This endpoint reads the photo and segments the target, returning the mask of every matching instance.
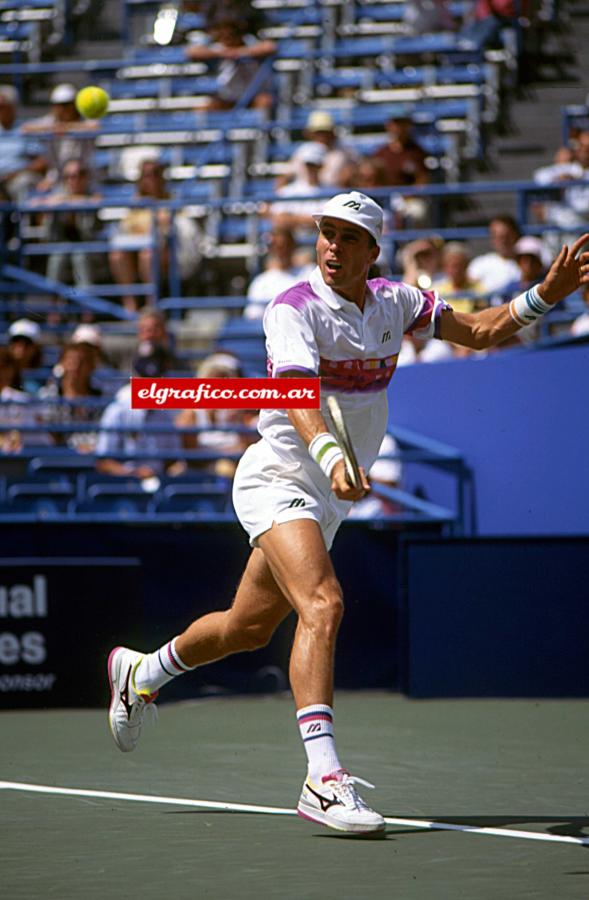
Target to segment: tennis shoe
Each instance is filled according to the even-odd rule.
[[[313,784],[308,776],[303,786],[296,813],[302,817],[340,831],[359,834],[373,834],[384,831],[385,825],[384,818],[377,812],[371,809],[362,799],[355,788],[355,783],[371,788],[375,787],[361,778],[354,777],[346,769],[341,769],[322,778],[319,786]]]
[[[108,661],[108,673],[111,692],[111,701],[109,711],[109,725],[116,744],[123,753],[134,750],[139,740],[144,719],[147,711],[156,712],[154,701],[157,696],[157,692],[153,694],[137,692],[134,686],[134,674],[144,654],[123,647],[115,647],[110,654]]]

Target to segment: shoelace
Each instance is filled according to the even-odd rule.
[[[357,792],[354,785],[358,784],[370,789],[374,789],[374,785],[361,778],[345,773],[341,781],[331,781],[330,786],[336,795],[347,805],[359,810],[364,809],[370,809]]]
[[[132,717],[132,722],[144,724],[142,722],[149,720],[151,724],[155,724],[158,719],[158,711],[155,702],[151,701],[147,701],[139,695],[134,702]]]

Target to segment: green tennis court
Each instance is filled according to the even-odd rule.
[[[289,696],[209,699],[161,706],[158,724],[146,727],[139,750],[126,756],[117,751],[108,732],[105,711],[7,712],[0,715],[1,896],[6,900],[46,898],[244,898],[372,898],[393,896],[407,900],[443,900],[453,898],[586,898],[589,894],[589,816],[587,794],[586,753],[589,736],[585,701],[411,701],[389,693],[340,693],[336,708],[338,743],[346,766],[378,786],[366,798],[391,821],[384,841],[344,837],[291,816],[305,771]],[[247,806],[247,811],[181,804],[173,799]],[[107,794],[43,793],[40,786]],[[447,831],[445,824],[464,827]]]

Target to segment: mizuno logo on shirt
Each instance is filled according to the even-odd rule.
[[[385,343],[387,341],[391,340],[391,333],[388,329],[383,334],[381,343]]]
[[[290,502],[289,507],[290,508],[299,507],[303,507],[307,504],[305,504],[305,500],[302,498],[296,498]]]

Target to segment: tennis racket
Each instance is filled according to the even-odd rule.
[[[358,489],[362,488],[362,480],[357,458],[351,442],[341,408],[338,401],[334,395],[327,396],[327,404],[337,439],[343,454],[346,469],[347,479],[351,486]]]

